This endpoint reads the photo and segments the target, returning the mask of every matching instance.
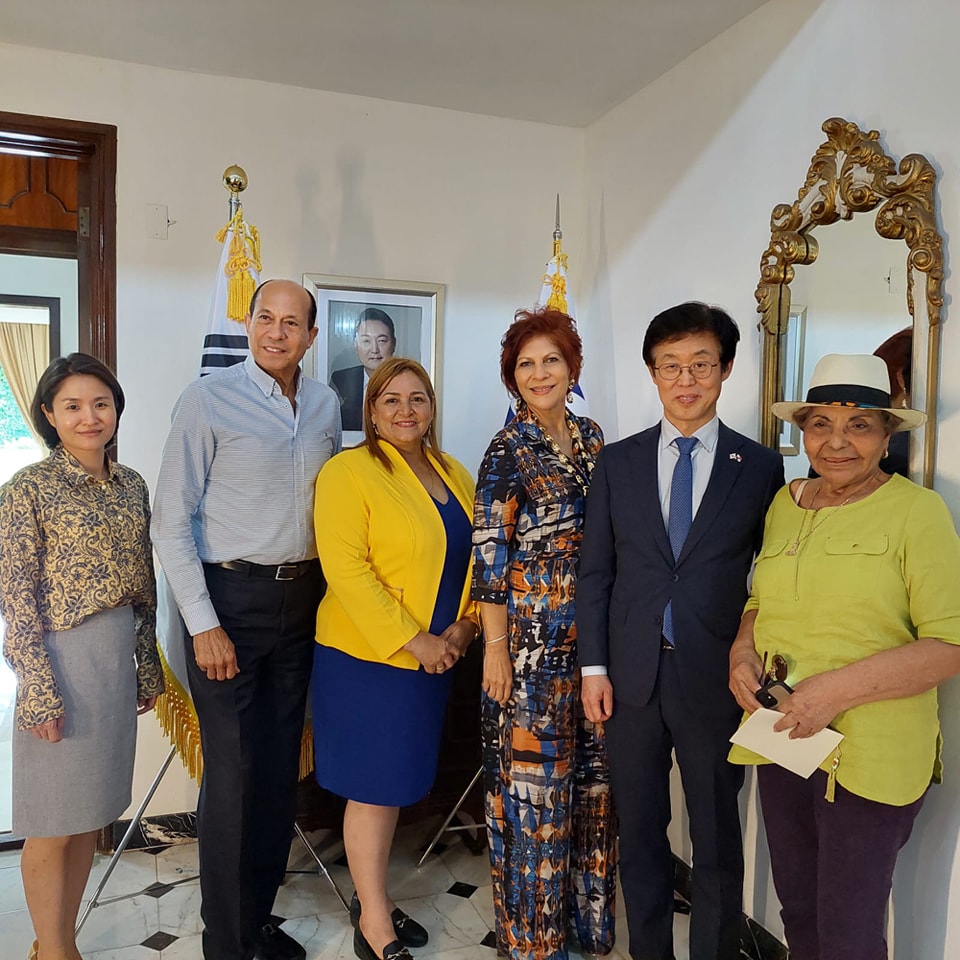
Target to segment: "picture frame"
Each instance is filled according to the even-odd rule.
[[[363,395],[369,371],[389,355],[409,357],[418,361],[428,371],[437,397],[441,396],[440,358],[445,285],[431,282],[338,276],[315,273],[303,273],[303,284],[317,299],[319,333],[303,361],[305,373],[331,386],[340,397],[344,448],[363,442],[362,421]]]
[[[780,336],[780,381],[783,385],[784,401],[795,401],[803,398],[804,343],[807,307],[799,304],[791,304],[786,329]],[[781,421],[778,447],[782,456],[798,456],[801,451],[800,427],[788,421]]]

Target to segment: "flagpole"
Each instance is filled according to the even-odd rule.
[[[223,185],[230,192],[229,207],[229,219],[232,220],[241,206],[239,194],[248,187],[248,177],[243,168],[235,164],[225,168],[222,178]]]
[[[555,230],[553,236],[554,245],[553,248],[553,257],[558,257],[561,252],[561,245],[562,237],[560,213],[560,196],[557,192],[556,199],[556,211]]]

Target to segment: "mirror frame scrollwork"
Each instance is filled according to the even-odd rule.
[[[821,126],[828,139],[816,150],[795,203],[775,205],[771,215],[771,240],[761,259],[759,284],[756,293],[762,338],[761,442],[776,449],[780,430],[769,407],[783,397],[780,351],[790,312],[790,287],[797,265],[814,264],[820,251],[812,229],[876,209],[876,232],[883,238],[905,240],[908,250],[906,260],[906,293],[908,310],[914,325],[914,371],[918,368],[914,282],[915,272],[925,277],[923,292],[927,325],[923,407],[928,417],[924,430],[921,470],[923,485],[932,487],[934,474],[943,272],[943,244],[935,207],[936,170],[924,156],[910,153],[898,163],[881,148],[878,130],[863,131],[855,123],[832,117]]]

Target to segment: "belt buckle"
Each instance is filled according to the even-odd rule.
[[[298,564],[282,564],[277,566],[277,568],[274,579],[277,581],[282,581],[291,580],[297,578]],[[283,575],[283,571],[290,571],[290,575]]]

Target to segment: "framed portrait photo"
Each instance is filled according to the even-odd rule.
[[[317,299],[319,334],[303,362],[306,374],[327,383],[340,397],[344,447],[353,446],[363,440],[362,425],[363,399],[370,373],[384,360],[392,356],[406,357],[417,360],[429,374],[437,397],[441,394],[439,360],[445,285],[427,282],[348,277],[309,273],[303,275],[303,284]]]

